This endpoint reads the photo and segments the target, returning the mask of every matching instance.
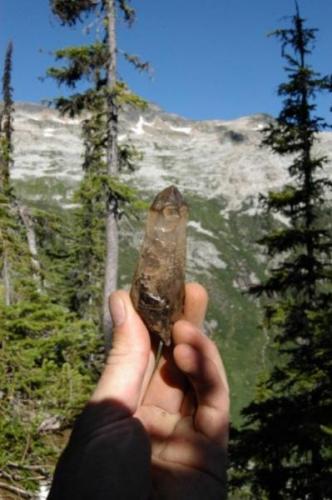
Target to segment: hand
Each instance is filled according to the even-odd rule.
[[[151,380],[136,414],[142,422],[150,437],[152,445],[153,483],[156,498],[169,499],[220,499],[225,496],[226,474],[226,451],[228,432],[228,387],[225,373],[216,345],[201,332],[207,305],[207,296],[205,290],[197,285],[188,285],[186,292],[186,300],[184,312],[185,319],[176,323],[173,333],[174,352],[166,352]]]
[[[205,498],[222,500],[226,495],[226,455],[229,402],[226,375],[216,345],[199,330],[204,319],[207,302],[206,291],[196,283],[186,286],[186,299],[183,319],[174,325],[173,334],[174,348],[165,350],[155,370],[155,354],[151,347],[150,337],[144,325],[134,310],[127,292],[119,291],[112,295],[111,306],[115,328],[112,348],[104,371],[88,406],[75,427],[71,440],[58,466],[52,490],[56,491],[55,485],[67,474],[67,483],[72,484],[68,497],[64,495],[65,486],[57,488],[62,496],[50,495],[50,499],[133,499],[153,499],[192,500]],[[73,470],[77,475],[73,480]]]
[[[149,436],[152,448],[152,470],[153,486],[158,498],[216,498],[220,499],[225,488],[225,453],[228,430],[228,388],[224,368],[215,344],[200,331],[204,319],[207,303],[207,296],[205,290],[197,284],[187,285],[184,313],[185,319],[176,323],[173,332],[174,350],[166,350],[154,372],[155,357],[151,349],[150,340],[147,330],[133,309],[128,296],[125,292],[118,292],[111,297],[115,319],[120,316],[120,325],[116,328],[113,347],[104,373],[93,397],[93,401],[101,401],[108,397],[128,406],[133,416],[140,420]],[[126,310],[126,319],[120,314],[123,306]]]

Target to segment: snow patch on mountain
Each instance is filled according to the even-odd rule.
[[[196,275],[200,273],[210,273],[214,269],[225,270],[228,264],[221,259],[219,250],[217,248],[212,242],[205,240],[197,240],[189,236],[188,238],[187,251],[187,260],[188,264],[187,266],[189,275]]]
[[[176,132],[179,132],[185,134],[191,134],[192,128],[190,127],[180,127],[170,126],[170,130],[172,130]]]
[[[137,170],[133,173],[122,173],[123,179],[142,190],[153,193],[164,188],[170,184],[175,184],[186,194],[192,194],[209,199],[222,199],[226,203],[222,216],[227,217],[227,212],[242,210],[249,200],[257,200],[259,194],[278,189],[290,180],[287,171],[290,159],[276,155],[266,148],[260,147],[261,137],[260,130],[271,122],[271,118],[266,115],[259,115],[244,117],[231,121],[216,120],[210,121],[190,121],[174,115],[164,113],[155,106],[149,105],[145,112],[128,110],[120,116],[120,143],[128,141],[142,154],[142,159],[137,162]],[[21,180],[28,178],[57,179],[71,188],[82,178],[82,162],[83,146],[79,119],[60,116],[57,111],[38,105],[23,103],[16,106],[14,126],[14,165],[11,178]],[[332,132],[325,132],[320,135],[317,152],[332,158]],[[327,173],[332,179],[332,162],[327,167]]]
[[[217,238],[215,234],[210,231],[203,228],[200,222],[196,221],[190,220],[187,225],[188,227],[192,227],[194,229],[199,233],[216,239]]]
[[[153,123],[150,123],[145,120],[143,116],[140,116],[137,123],[136,122],[135,126],[130,129],[133,132],[137,135],[141,135],[145,133],[144,127],[153,127]]]

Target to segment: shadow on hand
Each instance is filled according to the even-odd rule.
[[[149,436],[141,421],[133,416],[126,406],[114,399],[110,399],[97,403],[89,402],[75,423],[70,439],[57,464],[48,500],[170,500],[190,500],[206,498],[210,500],[221,500],[226,498],[226,453],[215,443],[209,443],[207,447],[197,446],[193,453],[197,467],[178,467],[175,463],[156,460],[151,463],[151,440],[157,442],[165,438],[157,427]],[[161,376],[170,387],[188,387],[188,381],[183,380],[183,376],[171,361],[171,352],[165,354],[166,361],[161,370]],[[210,471],[204,470],[211,460],[214,465]],[[185,447],[187,436],[180,436]]]
[[[123,500],[144,500],[150,497],[150,458],[151,454],[149,439],[143,426],[140,421],[132,416],[127,408],[117,401],[111,400],[106,400],[100,403],[89,403],[78,418],[75,424],[67,446],[61,456],[56,468],[51,489],[48,500],[108,500],[112,499]]]
[[[155,500],[227,500],[227,488],[226,467],[225,463],[220,462],[220,466],[224,468],[225,474],[223,480],[206,475],[203,471],[198,470],[173,469],[164,467],[160,464],[153,464],[152,496],[147,498]]]

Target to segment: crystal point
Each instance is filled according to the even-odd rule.
[[[135,308],[146,325],[151,334],[157,334],[167,346],[171,344],[171,330],[174,323],[180,318],[183,311],[186,251],[186,228],[188,213],[188,207],[179,190],[174,186],[170,186],[161,192],[155,197],[148,214],[144,238],[131,290],[131,297]]]

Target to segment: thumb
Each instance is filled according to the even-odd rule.
[[[111,399],[121,403],[125,406],[133,413],[135,412],[143,389],[144,377],[149,365],[150,347],[150,338],[147,329],[133,307],[128,293],[124,291],[117,291],[112,294],[110,298],[110,308],[114,326],[112,347],[108,356],[105,368],[92,397],[92,402],[99,402],[106,399]]]

